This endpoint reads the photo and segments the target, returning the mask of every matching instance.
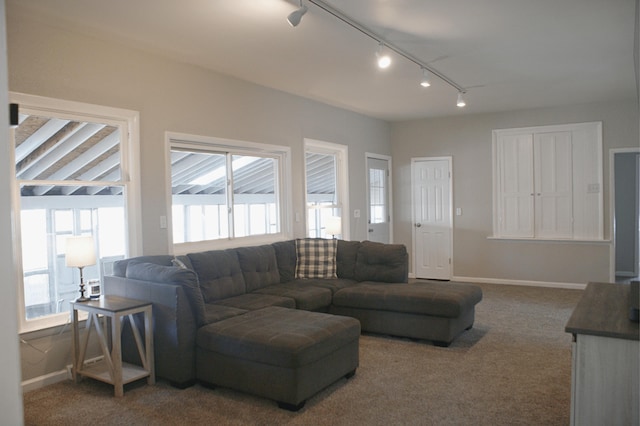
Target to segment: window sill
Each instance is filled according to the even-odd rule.
[[[575,243],[598,244],[611,244],[611,240],[605,239],[546,239],[536,238],[514,237],[492,236],[487,236],[487,240],[508,241],[528,242],[551,243]]]

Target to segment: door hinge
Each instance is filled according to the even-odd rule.
[[[449,258],[449,265],[451,265],[451,258]]]

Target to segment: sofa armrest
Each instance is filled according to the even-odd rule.
[[[181,285],[138,280],[114,276],[104,276],[104,295],[114,295],[151,302],[153,307],[154,352],[156,376],[168,379],[174,386],[185,387],[195,382],[195,340],[197,329],[196,319],[184,289]],[[139,358],[134,341],[128,326],[123,331],[123,358],[128,361],[139,362]]]

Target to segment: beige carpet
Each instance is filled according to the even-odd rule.
[[[582,291],[482,284],[484,299],[477,307],[475,327],[456,340],[449,348],[434,347],[430,343],[373,335],[362,335],[360,342],[360,366],[352,379],[339,381],[309,400],[301,411],[294,413],[279,409],[274,402],[225,389],[211,390],[198,385],[179,391],[161,380],[157,385],[133,384],[126,388],[124,398],[115,399],[110,386],[88,379],[79,384],[67,381],[24,394],[25,422],[29,425],[162,425],[237,424],[280,425],[565,425],[570,422],[571,336],[564,332],[564,327]]]

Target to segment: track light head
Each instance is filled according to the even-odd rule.
[[[301,3],[300,7],[296,10],[289,14],[287,18],[288,23],[293,27],[295,27],[301,22],[302,18],[306,13],[308,10],[307,6]]]
[[[379,43],[379,47],[377,53],[376,51],[377,63],[379,68],[384,69],[388,68],[391,64],[391,58],[388,53],[384,52],[384,45],[383,43]]]
[[[466,103],[463,97],[463,96],[465,92],[459,91],[461,92],[458,92],[457,102],[456,105],[461,108],[467,105],[466,104]]]
[[[422,68],[422,78],[420,84],[421,86],[426,88],[431,86],[429,75],[429,73],[426,68]]]

